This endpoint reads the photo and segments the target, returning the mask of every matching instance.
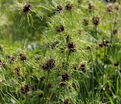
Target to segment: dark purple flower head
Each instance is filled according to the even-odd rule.
[[[20,71],[20,68],[15,68],[15,71],[18,72]]]
[[[112,76],[112,74],[108,73],[107,77],[108,76],[110,79]]]
[[[43,98],[44,94],[42,92],[39,96],[39,98]]]
[[[66,43],[69,43],[70,38],[68,34],[66,37]]]
[[[39,79],[42,81],[43,81],[47,78],[44,76],[43,76]]]
[[[104,86],[102,89],[101,87],[101,93],[105,91],[105,90]]]
[[[21,53],[18,55],[21,57],[24,55]]]
[[[113,32],[114,36],[116,34],[118,34],[118,30],[116,29],[114,29]]]
[[[85,69],[86,65],[85,64],[81,64],[80,66],[80,70],[81,68],[82,72],[86,72],[86,67]]]
[[[74,6],[73,4],[67,4],[65,8],[67,8],[65,9],[71,11]]]
[[[109,42],[110,41],[106,40],[106,44],[109,44]]]
[[[98,16],[94,16],[92,19],[93,24],[97,26],[97,24],[98,26],[100,22],[100,18]]]
[[[24,85],[25,90],[27,93],[30,89],[30,87],[27,83],[26,85]]]
[[[42,66],[43,70],[49,70],[55,67],[56,64],[54,59],[50,59]]]
[[[80,5],[83,1],[84,0],[78,0],[78,2]]]
[[[70,49],[75,48],[75,44],[74,46],[73,42],[69,42],[68,45],[69,50]]]
[[[105,0],[106,2],[111,3],[112,2],[113,3],[117,1],[115,0]]]
[[[119,66],[119,62],[115,62],[114,65],[115,67]]]
[[[85,64],[81,64],[80,67],[81,68],[85,68]]]
[[[62,77],[62,81],[69,81],[70,77],[69,74],[65,73],[67,74],[63,74]]]
[[[103,46],[102,42],[101,44],[100,42],[99,47],[102,48]]]
[[[26,56],[22,56],[20,57],[21,61],[26,61],[27,59],[27,57]]]
[[[91,3],[88,4],[88,9],[91,10],[95,9],[95,6]]]
[[[85,26],[89,25],[89,20],[85,18],[83,21],[83,22]]]
[[[65,99],[64,102],[64,104],[69,104],[70,100],[69,99]]]
[[[13,61],[17,60],[16,59],[15,56],[12,56],[11,59]]]
[[[106,86],[106,90],[109,90],[111,88],[110,84],[107,84]]]
[[[60,85],[62,87],[66,85],[64,82],[61,82]]]
[[[25,91],[24,87],[21,87],[21,93],[26,94]]]
[[[48,83],[47,87],[50,88],[52,87],[52,84],[50,83]]]
[[[75,52],[76,51],[75,46],[73,42],[69,42],[68,45],[69,52]]]
[[[107,12],[111,13],[113,10],[113,5],[108,5],[107,10]]]
[[[11,56],[11,55],[9,55],[8,57],[10,60]]]
[[[62,62],[62,67],[64,67],[66,65],[65,62]]]
[[[119,71],[121,74],[121,69]]]
[[[102,44],[105,46],[109,46],[109,41],[108,40],[104,40]]]
[[[10,61],[15,61],[16,60],[15,56],[13,56],[9,55],[8,58],[12,60]]]
[[[24,94],[28,94],[26,93],[30,91],[30,86],[27,84],[25,84],[24,87],[21,87],[21,92]]]
[[[83,68],[82,71],[83,72],[85,73],[86,71],[87,70]]]
[[[51,46],[52,50],[53,49],[55,48],[58,43],[59,45],[59,41],[54,41],[52,45]]]
[[[16,68],[13,70],[15,70],[17,75],[20,76],[20,68]]]
[[[59,12],[63,10],[63,7],[60,5],[57,6],[57,11],[59,11]]]
[[[2,65],[2,67],[7,68],[7,65],[3,62],[0,60],[0,65]]]
[[[74,89],[76,86],[76,85],[73,81],[72,86]]]
[[[59,41],[56,41],[55,39],[54,44],[59,44]]]
[[[30,4],[26,4],[23,9],[23,12],[26,13],[30,11],[31,9],[31,5]]]
[[[0,51],[3,51],[3,48],[0,44]]]
[[[65,29],[63,25],[58,26],[60,27],[56,27],[57,32],[63,32]]]
[[[114,5],[114,9],[117,11],[121,10],[120,9],[119,4],[117,3]]]

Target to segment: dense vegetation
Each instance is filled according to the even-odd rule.
[[[121,104],[121,7],[120,0],[0,0],[0,104]]]

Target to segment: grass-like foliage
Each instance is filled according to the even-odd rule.
[[[0,0],[0,104],[121,104],[121,0]]]

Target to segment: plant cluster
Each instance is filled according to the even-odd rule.
[[[121,35],[121,4],[120,0],[92,0],[94,1],[86,0],[31,0],[27,1],[19,0],[12,1],[8,0],[1,0],[0,5],[1,9],[0,10],[0,54],[0,103],[3,104],[120,104],[121,102]]]

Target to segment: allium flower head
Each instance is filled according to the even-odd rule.
[[[57,6],[57,11],[59,11],[59,12],[63,10],[63,7],[60,5]]]
[[[67,10],[71,11],[74,6],[73,4],[67,4],[66,6],[66,10]]]
[[[97,24],[98,26],[100,22],[100,18],[98,16],[94,16],[92,19],[93,24],[97,26]]]
[[[56,63],[55,65],[55,60],[53,59],[49,59],[45,64],[44,63],[42,67],[44,71],[45,70],[49,70],[55,67]]]
[[[63,74],[62,77],[62,81],[69,81],[70,77],[69,74],[65,73],[67,74]]]
[[[30,4],[26,4],[23,9],[23,12],[26,13],[30,11],[31,7],[31,5]]]

